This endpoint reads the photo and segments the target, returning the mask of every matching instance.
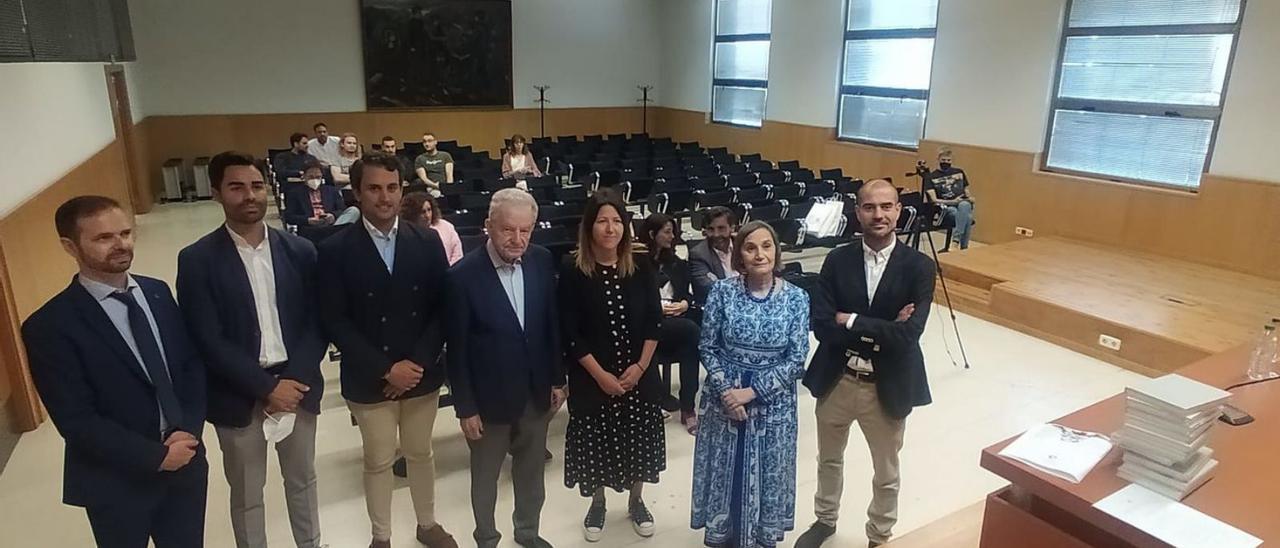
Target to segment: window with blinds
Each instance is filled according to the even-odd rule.
[[[130,28],[127,0],[0,0],[0,62],[94,62],[131,61],[136,59]]]
[[[1243,14],[1245,0],[1069,0],[1047,138],[1045,169],[1104,177],[1115,180],[1146,183],[1195,191],[1208,165],[1221,112],[1226,84]]]
[[[938,0],[849,0],[845,32],[844,55],[837,124],[839,139],[915,149],[923,135],[929,92],[938,7]]]
[[[771,0],[716,0],[716,5],[713,59],[712,118],[714,122],[761,128],[764,118],[767,96],[771,21]]]

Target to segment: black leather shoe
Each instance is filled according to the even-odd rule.
[[[821,522],[815,522],[796,541],[795,548],[818,548],[830,537],[836,532],[836,528]]]

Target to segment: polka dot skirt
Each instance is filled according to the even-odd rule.
[[[565,465],[565,486],[571,488],[577,485],[583,497],[590,497],[601,487],[608,487],[620,492],[629,489],[637,481],[657,484],[659,473],[666,469],[665,434],[661,410],[657,404],[641,400],[634,390],[589,413],[571,414],[566,434]],[[616,360],[601,360],[602,364],[613,361],[605,370],[618,376],[639,357],[633,355],[630,330],[627,323],[627,308],[617,269],[613,267],[601,267],[606,305],[610,306],[609,319],[613,337],[612,350],[615,354]]]

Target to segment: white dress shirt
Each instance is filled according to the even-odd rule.
[[[872,303],[875,295],[884,273],[888,262],[897,242],[895,238],[890,241],[889,245],[879,251],[873,250],[864,243],[862,245],[864,256],[864,267],[866,279],[868,306]],[[849,367],[859,371],[872,372],[873,370],[870,361],[858,356],[852,356],[848,363]],[[844,326],[851,330],[858,314],[852,313]]]
[[[725,275],[725,279],[735,278],[739,276],[739,272],[733,268],[732,260],[733,250],[732,244],[727,252],[723,252],[713,247],[712,248],[721,262]]]
[[[493,264],[501,284],[521,327],[525,327],[524,285],[522,260],[518,259],[513,263],[506,262],[497,251],[491,240],[486,245],[486,250]]]
[[[273,261],[266,224],[262,222],[263,239],[256,247],[251,245],[239,234],[227,227],[246,272],[253,297],[260,331],[260,344],[258,360],[260,366],[267,367],[279,364],[288,360],[288,354],[283,339],[276,299],[276,290]]]
[[[323,145],[319,143],[318,139],[313,138],[308,141],[308,154],[329,165],[338,165],[338,161],[340,154],[340,139],[330,136]]]

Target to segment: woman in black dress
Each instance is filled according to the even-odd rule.
[[[676,221],[671,217],[661,213],[654,213],[645,219],[639,237],[647,249],[646,256],[654,270],[661,301],[663,317],[657,353],[664,363],[678,362],[680,385],[678,400],[670,395],[671,378],[663,378],[663,409],[667,411],[681,411],[680,422],[690,434],[696,433],[698,420],[695,408],[695,400],[699,385],[700,370],[699,347],[700,332],[698,311],[690,309],[691,293],[691,280],[688,262],[675,254],[676,234]]]
[[[647,538],[654,533],[654,522],[641,497],[643,483],[655,483],[666,466],[664,425],[660,406],[661,386],[657,372],[650,368],[659,339],[662,311],[653,273],[646,260],[636,261],[631,252],[631,231],[621,199],[609,191],[600,191],[587,202],[579,231],[579,248],[562,267],[559,285],[560,312],[569,365],[569,395],[570,418],[566,433],[565,485],[578,488],[582,495],[593,499],[583,523],[585,540],[595,542],[602,538],[605,521],[605,488],[630,492],[628,512],[636,533]]]

